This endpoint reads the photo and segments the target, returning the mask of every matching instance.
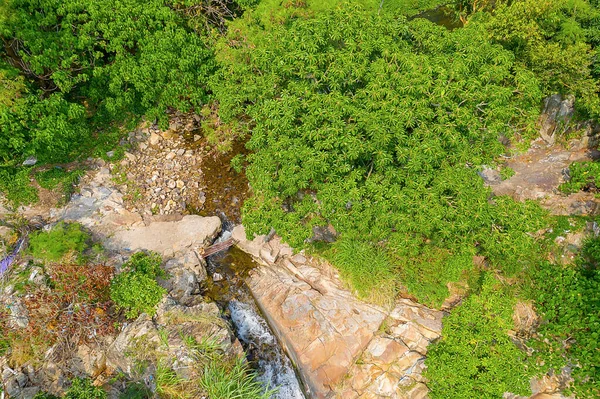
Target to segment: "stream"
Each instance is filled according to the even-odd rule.
[[[207,257],[207,269],[210,276],[204,295],[216,302],[223,312],[227,320],[233,325],[235,334],[243,346],[251,365],[256,371],[260,382],[267,388],[277,388],[277,392],[273,395],[273,399],[306,399],[304,391],[291,361],[287,356],[256,305],[252,296],[244,281],[251,269],[257,266],[251,256],[243,252],[235,247]],[[221,214],[223,222],[223,231],[214,243],[221,242],[230,238],[233,225]]]

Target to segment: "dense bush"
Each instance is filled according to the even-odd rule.
[[[152,316],[156,313],[156,307],[166,292],[164,288],[160,287],[155,278],[164,276],[164,272],[160,267],[162,260],[158,254],[138,252],[131,257],[122,267],[123,271],[113,279],[111,286],[110,295],[117,307],[124,310],[127,318],[137,318],[142,312]]]
[[[94,114],[111,119],[121,119],[127,112],[146,113],[150,119],[158,118],[164,121],[166,107],[173,107],[185,111],[206,101],[205,82],[214,65],[205,32],[194,31],[188,27],[183,13],[174,10],[172,1],[162,0],[143,1],[137,0],[117,1],[111,0],[89,1],[71,0],[59,2],[48,1],[8,0],[2,7],[7,18],[0,19],[0,34],[6,44],[0,52],[0,56],[18,68],[0,64],[0,158],[6,162],[19,159],[24,154],[34,154],[42,160],[51,161],[75,155],[71,152],[92,136],[88,118]]]
[[[529,378],[531,374],[526,365],[527,354],[516,347],[507,333],[514,328],[512,316],[515,298],[505,292],[506,288],[489,273],[483,277],[481,292],[470,296],[444,320],[441,340],[430,347],[428,353],[426,374],[430,381],[427,386],[431,389],[431,398],[465,399],[476,398],[500,398],[505,391],[523,395],[529,395]]]
[[[381,267],[369,283],[372,288],[382,284],[382,276],[406,276],[405,284],[423,301],[438,305],[447,292],[446,282],[456,280],[473,266],[470,260],[477,253],[501,258],[513,246],[533,246],[525,233],[537,230],[539,218],[530,221],[520,215],[543,216],[535,207],[501,199],[492,203],[474,167],[489,162],[504,150],[497,137],[527,133],[538,114],[541,92],[536,77],[516,63],[513,54],[487,40],[480,24],[451,32],[423,20],[408,21],[352,6],[320,12],[311,18],[297,18],[262,30],[255,26],[252,13],[237,21],[220,56],[224,66],[213,86],[224,120],[245,114],[253,119],[252,134],[247,146],[252,152],[246,172],[256,195],[245,203],[244,223],[250,233],[267,233],[273,226],[289,243],[300,248],[313,235],[313,227],[331,223],[340,234],[340,243],[333,246],[338,265],[351,274],[350,280],[364,282],[370,266],[352,261],[352,253],[342,253],[356,247],[386,253],[378,257],[392,262],[377,262]],[[517,273],[525,263],[509,254],[516,262],[506,267]],[[424,284],[425,276],[433,276],[431,283]]]
[[[540,328],[540,342],[537,343],[538,355],[556,370],[566,364],[575,366],[573,373],[577,382],[574,388],[578,397],[597,398],[600,394],[600,352],[597,347],[600,336],[600,238],[596,237],[587,240],[582,247],[580,255],[575,265],[562,266],[551,264],[544,264],[539,268],[536,278],[537,282],[533,294],[546,321]]]
[[[575,1],[553,0],[540,1],[536,0],[495,1],[489,0],[477,1],[455,0],[451,2],[462,19],[470,24],[481,24],[492,41],[501,45],[515,54],[517,63],[534,72],[541,83],[546,94],[557,92],[576,95],[578,99],[577,107],[586,114],[596,117],[600,114],[600,101],[598,97],[598,56],[596,50],[600,37],[600,8],[597,0],[579,0]]]
[[[88,233],[82,230],[82,226],[77,223],[69,223],[60,222],[48,231],[43,231],[35,232],[30,235],[29,246],[29,252],[34,258],[49,262],[58,262],[69,253],[77,258],[85,249],[89,247],[88,243],[90,236]]]

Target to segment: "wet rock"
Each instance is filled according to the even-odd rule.
[[[212,276],[213,281],[215,282],[219,282],[223,280],[225,278],[219,273],[214,273]]]

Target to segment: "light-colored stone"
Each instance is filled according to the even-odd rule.
[[[168,222],[154,222],[146,226],[133,227],[128,230],[120,230],[107,240],[107,247],[112,248],[125,248],[131,251],[145,250],[157,252],[164,256],[171,256],[176,253],[181,252],[189,248],[204,246],[213,240],[220,231],[221,223],[219,217],[203,217],[195,215],[189,215],[184,217],[180,221]]]
[[[150,145],[154,146],[158,145],[162,138],[161,136],[155,133],[151,133],[149,140]]]

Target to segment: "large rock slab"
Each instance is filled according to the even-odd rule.
[[[131,251],[144,250],[154,251],[159,253],[165,257],[170,257],[189,248],[204,246],[213,240],[221,230],[221,220],[217,217],[203,217],[195,215],[188,215],[178,221],[164,222],[153,222],[146,226],[136,226],[126,230],[120,230],[114,233],[107,241],[106,246],[109,248],[127,249]]]
[[[250,273],[247,283],[258,305],[298,369],[310,396],[316,398],[424,398],[428,391],[421,375],[428,344],[440,336],[442,312],[429,309],[407,299],[401,300],[390,310],[360,301],[349,291],[331,266],[317,259],[309,259],[302,254],[293,255],[293,250],[275,237],[267,242],[263,236],[247,241],[243,226],[236,226],[232,235],[241,249],[253,255],[261,265]]]

